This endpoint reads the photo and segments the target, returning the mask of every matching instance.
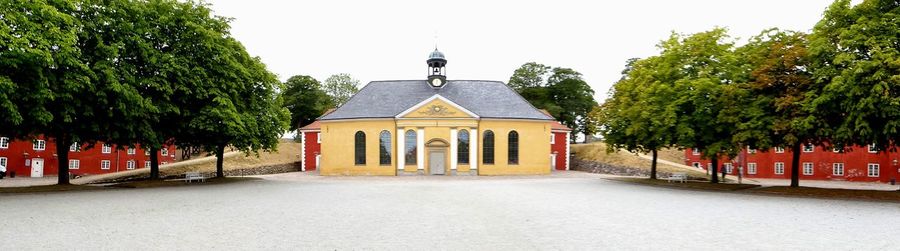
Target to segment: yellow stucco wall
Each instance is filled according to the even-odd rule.
[[[320,171],[320,175],[396,175],[396,155],[392,155],[391,165],[379,165],[379,136],[382,131],[386,130],[391,133],[391,151],[396,153],[396,131],[394,119],[382,120],[336,121],[332,122],[322,121],[321,133],[322,137]],[[366,135],[366,165],[356,165],[354,161],[354,138],[357,131],[363,131]]]
[[[550,123],[545,121],[505,120],[481,120],[479,126],[479,162],[478,171],[479,175],[513,175],[536,174],[550,174],[550,162],[549,158],[550,150],[550,140],[548,136],[550,132]],[[519,164],[508,165],[508,133],[513,130],[517,131],[519,138]],[[495,145],[494,150],[494,164],[483,164],[484,136],[486,131],[491,130],[494,134]]]
[[[436,118],[432,119],[417,117],[409,119],[322,121],[322,157],[319,171],[321,175],[397,175],[396,163],[398,157],[402,158],[402,149],[398,155],[396,132],[398,128],[417,130],[424,129],[424,143],[437,138],[451,143],[450,132],[451,128],[466,129],[477,127],[478,149],[469,149],[478,151],[477,161],[479,175],[507,175],[550,174],[550,144],[548,135],[550,131],[550,121],[473,119],[455,118]],[[379,135],[384,129],[391,133],[391,165],[379,165]],[[366,132],[366,165],[354,165],[354,136],[357,131]],[[495,164],[483,164],[484,131],[491,130],[495,135]],[[519,164],[508,165],[508,133],[514,129],[519,135]],[[451,174],[450,159],[455,158],[447,147],[442,149],[445,153],[446,174]],[[424,173],[429,174],[429,152],[431,148],[417,149],[424,152]],[[416,163],[406,163],[403,170],[410,173],[418,171]],[[470,171],[470,165],[457,165],[457,171],[462,173]]]

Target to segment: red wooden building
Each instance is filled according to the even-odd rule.
[[[842,151],[838,151],[822,147],[807,145],[802,148],[800,158],[800,172],[799,176],[801,180],[829,180],[875,182],[887,182],[900,178],[900,170],[898,164],[900,153],[884,151],[880,151],[873,146],[852,147]],[[792,153],[790,149],[774,148],[767,151],[760,151],[753,149],[745,149],[733,160],[725,158],[720,160],[720,169],[731,175],[741,174],[744,178],[791,179],[791,163]],[[711,166],[710,160],[702,159],[700,153],[693,149],[685,151],[685,164],[708,170]]]
[[[551,133],[552,131],[551,146],[551,157],[554,159],[551,164],[555,170],[569,170],[570,166],[570,137],[571,129],[555,120],[552,124]]]
[[[69,172],[75,175],[87,175],[111,173],[120,171],[143,168],[148,168],[150,157],[148,152],[138,146],[134,148],[124,147],[120,148],[115,145],[110,145],[99,142],[91,149],[86,145],[74,144],[69,147]],[[7,137],[0,137],[0,165],[7,167],[8,177],[14,172],[17,177],[42,177],[46,175],[57,175],[59,170],[55,142],[44,137],[38,137],[32,141],[18,140],[13,140]],[[176,150],[174,145],[161,149],[159,158],[160,164],[172,163],[176,161]]]

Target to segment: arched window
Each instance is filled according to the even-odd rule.
[[[356,165],[366,165],[366,138],[365,133],[361,131],[357,131],[355,135],[355,152],[354,157]]]
[[[457,156],[458,164],[469,164],[469,132],[466,130],[460,130],[458,134]]]
[[[489,130],[484,132],[483,147],[483,164],[494,164],[494,133]]]
[[[515,131],[511,131],[508,135],[508,164],[518,164],[518,159],[519,161],[518,154],[519,150],[518,143],[518,133]]]
[[[391,165],[391,133],[385,130],[380,133],[379,146],[379,165]]]
[[[416,150],[417,146],[417,136],[415,130],[407,130],[405,134],[405,165],[417,165],[417,154]]]

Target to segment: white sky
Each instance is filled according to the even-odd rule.
[[[613,83],[617,80],[627,58],[652,56],[658,52],[655,45],[672,31],[692,33],[711,29],[716,26],[728,27],[731,35],[744,40],[770,27],[803,31],[810,31],[832,0],[711,0],[653,1],[647,0],[613,1],[497,1],[475,0],[451,1],[340,1],[208,0],[216,14],[234,18],[232,32],[247,48],[252,55],[261,57],[268,67],[283,80],[293,75],[310,75],[322,81],[333,73],[349,73],[364,84],[376,80],[422,79],[426,77],[425,59],[434,47],[436,34],[438,47],[448,58],[448,79],[508,80],[513,71],[523,63],[533,61],[552,66],[569,67],[581,72],[595,91],[598,102],[602,102]]]

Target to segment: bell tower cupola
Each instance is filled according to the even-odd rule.
[[[435,47],[435,49],[430,55],[426,62],[427,62],[428,66],[428,76],[427,80],[428,84],[434,88],[440,88],[447,84],[446,74],[446,70],[445,68],[447,61],[443,53],[439,51]]]

